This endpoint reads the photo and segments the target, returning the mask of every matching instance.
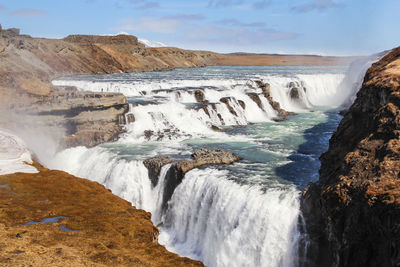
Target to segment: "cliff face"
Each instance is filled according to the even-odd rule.
[[[354,103],[344,116],[337,130],[331,138],[329,150],[321,156],[320,178],[318,182],[311,184],[303,194],[301,205],[306,223],[306,229],[310,237],[310,245],[307,252],[308,261],[304,266],[398,266],[400,262],[400,127],[400,47],[393,50],[379,61],[373,64],[367,72],[362,86]]]
[[[198,67],[213,64],[210,58],[217,57],[216,53],[197,51],[197,52],[175,48],[146,48],[138,42],[136,37],[127,35],[107,36],[74,35],[61,39],[41,39],[18,35],[12,36],[0,36],[0,56],[2,60],[0,64],[0,87],[13,89],[18,92],[24,92],[37,95],[47,95],[51,89],[50,81],[56,77],[79,74],[90,74],[130,72],[164,70],[180,67]]]

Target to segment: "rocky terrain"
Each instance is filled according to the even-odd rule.
[[[18,29],[0,30],[0,92],[2,96],[0,100],[0,108],[3,114],[8,114],[0,118],[0,125],[6,128],[16,128],[27,127],[26,122],[34,122],[30,127],[35,127],[38,121],[44,126],[63,132],[60,142],[68,146],[82,145],[93,146],[104,142],[111,141],[121,132],[125,119],[124,115],[128,110],[128,105],[124,96],[120,94],[86,93],[78,93],[73,87],[68,90],[54,88],[50,81],[57,77],[76,74],[114,73],[143,71],[166,70],[178,67],[198,67],[213,64],[211,59],[217,55],[211,52],[189,51],[173,48],[164,48],[156,49],[146,48],[133,36],[124,35],[112,36],[97,36],[75,35],[62,39],[52,39],[32,38],[26,35],[20,35]]]
[[[331,138],[329,150],[321,156],[320,178],[318,182],[311,184],[303,194],[301,206],[303,211],[310,243],[307,253],[308,260],[303,266],[400,266],[400,134],[400,47],[394,49],[379,61],[373,64],[366,74],[362,87],[358,92],[356,101],[345,114],[337,130]]]

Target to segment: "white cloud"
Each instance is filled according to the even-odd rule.
[[[42,17],[47,15],[48,13],[47,11],[43,10],[28,8],[21,8],[11,12],[10,15],[14,16],[23,17]]]
[[[186,37],[192,40],[205,41],[212,43],[224,43],[229,44],[234,43],[240,45],[249,45],[260,44],[264,42],[278,41],[285,40],[291,40],[297,38],[298,34],[290,32],[286,32],[280,31],[274,29],[266,28],[253,29],[241,28],[228,28],[210,25],[205,25],[191,30]]]
[[[181,24],[181,21],[177,19],[167,18],[159,18],[145,17],[138,20],[132,19],[125,19],[121,21],[121,26],[116,27],[115,30],[133,32],[143,32],[162,33],[167,34],[176,32],[178,28]]]
[[[336,1],[330,0],[315,0],[312,2],[306,3],[301,5],[295,6],[292,9],[293,11],[301,13],[308,12],[315,10],[320,11],[324,11],[328,9],[337,8],[341,7],[344,5],[334,2]]]

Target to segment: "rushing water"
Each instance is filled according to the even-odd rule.
[[[344,67],[266,66],[262,67],[209,67],[197,69],[179,69],[167,72],[162,72],[70,77],[53,82],[57,85],[72,85],[81,90],[122,92],[128,98],[135,121],[126,126],[127,132],[120,137],[119,141],[92,148],[76,147],[59,152],[49,166],[67,171],[75,175],[98,181],[137,207],[152,212],[152,221],[161,228],[160,242],[179,254],[202,260],[207,266],[296,266],[298,261],[299,227],[299,195],[307,183],[318,179],[319,155],[327,149],[328,141],[340,118],[335,109],[357,91],[357,85],[346,77]],[[165,175],[170,165],[163,166],[158,184],[153,187],[143,164],[144,159],[158,155],[170,155],[176,159],[187,159],[194,150],[202,148],[223,149],[237,154],[244,159],[232,165],[202,167],[188,172],[183,181],[175,190],[166,210],[161,209]],[[277,114],[257,86],[256,79],[271,84],[271,96],[285,109],[299,114],[281,122],[273,122]],[[199,90],[209,103],[195,101]],[[261,104],[257,104],[250,96],[252,92],[259,96]],[[297,87],[298,97],[294,99],[291,95],[292,87]],[[215,131],[215,126],[226,131]]]

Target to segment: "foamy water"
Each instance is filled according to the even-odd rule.
[[[81,90],[121,92],[127,96],[136,121],[126,126],[127,132],[116,142],[89,149],[81,147],[68,149],[58,153],[48,165],[53,168],[63,169],[75,175],[98,181],[137,207],[152,212],[152,220],[161,229],[160,242],[170,250],[202,261],[208,266],[296,266],[299,261],[298,248],[300,236],[299,229],[299,195],[307,183],[318,179],[319,157],[327,148],[329,138],[336,128],[340,118],[335,109],[356,93],[358,85],[345,78],[345,69],[336,67],[209,67],[198,69],[181,69],[169,72],[70,77],[58,80],[53,84],[75,86]],[[157,155],[170,155],[177,159],[187,159],[193,151],[202,147],[232,151],[244,159],[232,165],[222,166],[208,166],[188,172],[181,184],[177,186],[165,210],[161,208],[168,165],[163,167],[157,185],[152,186],[142,160]],[[256,84],[256,79],[270,84],[271,96],[285,109],[299,114],[283,122],[273,122],[277,114]],[[195,96],[195,91],[201,91],[208,103],[197,103]],[[261,107],[249,97],[249,93],[258,94],[261,103]],[[291,92],[293,86],[297,88],[298,98],[292,99]],[[228,130],[224,132],[214,131],[213,127]],[[220,99],[227,97],[226,103]]]

